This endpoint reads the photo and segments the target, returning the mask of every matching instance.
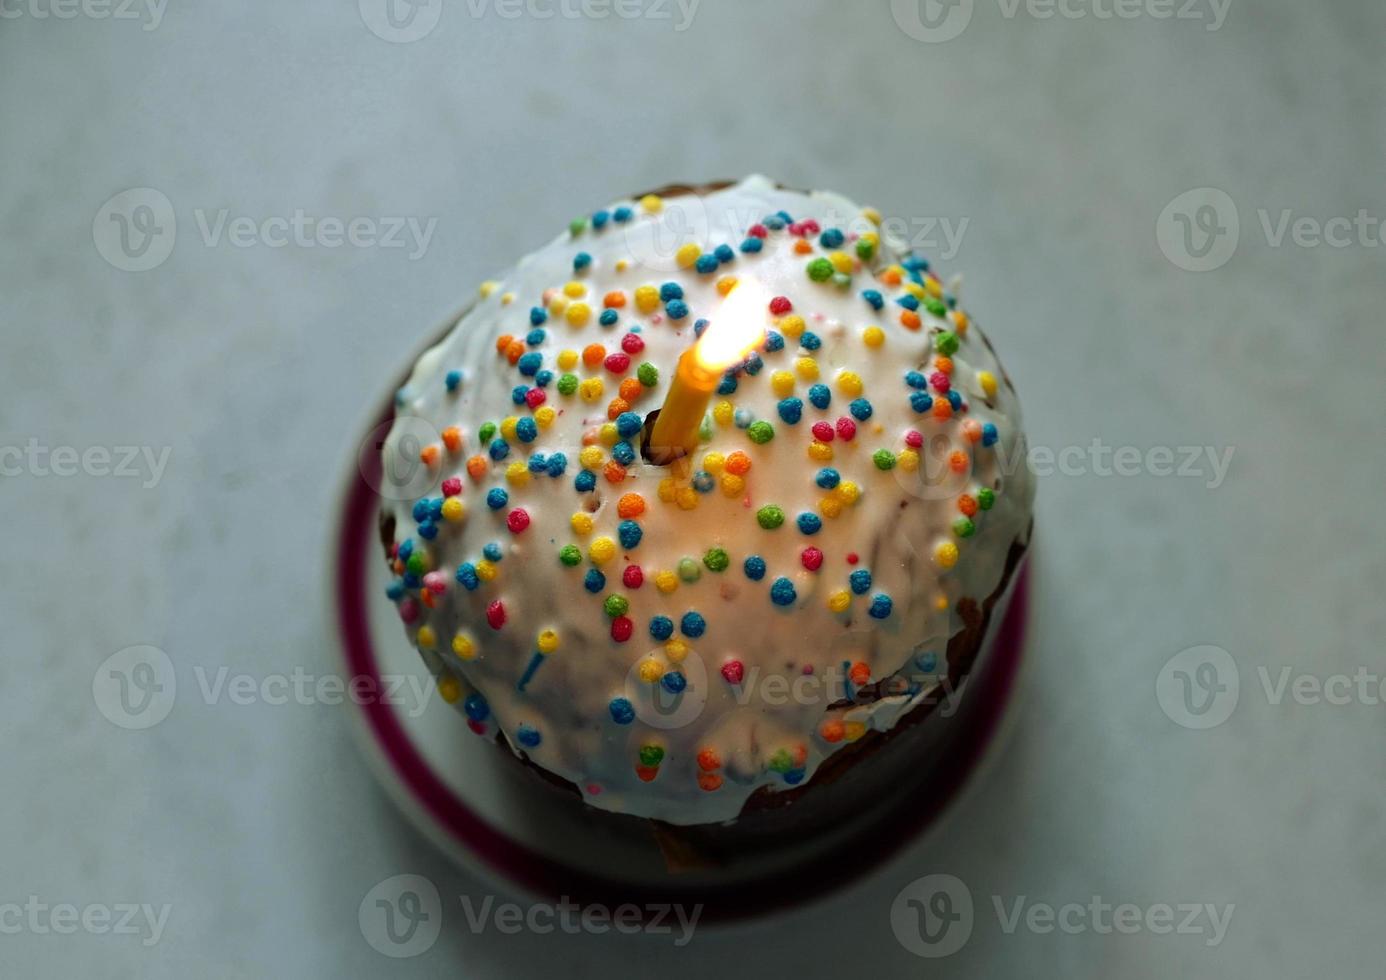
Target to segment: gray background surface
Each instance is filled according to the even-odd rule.
[[[1341,247],[1271,239],[1259,218],[1386,216],[1381,4],[1234,0],[1216,31],[1207,2],[1166,20],[1153,0],[1132,20],[1098,17],[1110,4],[1072,1],[1073,18],[975,0],[965,31],[942,44],[913,39],[908,4],[706,0],[683,19],[507,16],[490,2],[450,3],[426,37],[387,44],[352,3],[235,4],[171,0],[160,18],[49,17],[51,0],[6,0],[0,20],[0,444],[170,448],[162,479],[55,475],[27,462],[0,478],[7,541],[0,567],[5,656],[0,659],[0,902],[172,905],[168,926],[152,948],[133,936],[44,934],[0,920],[0,961],[7,976],[211,977],[302,976],[1354,976],[1379,975],[1383,952],[1383,707],[1357,692],[1343,706],[1265,692],[1285,668],[1320,679],[1382,669],[1386,527],[1380,517],[1383,252],[1371,235]],[[265,676],[331,670],[319,559],[337,475],[363,413],[409,349],[485,277],[611,197],[673,180],[759,171],[796,186],[832,186],[897,216],[969,222],[946,272],[966,271],[965,298],[997,344],[1022,396],[1037,447],[1208,446],[1235,451],[1225,483],[1202,476],[1055,474],[1040,483],[1031,668],[1006,755],[939,831],[876,875],[821,904],[746,930],[702,931],[682,950],[665,938],[474,933],[459,926],[458,896],[482,897],[486,887],[450,869],[397,815],[359,760],[345,708],[207,703],[194,692],[193,667]],[[427,250],[209,245],[195,215],[416,216],[439,219]],[[992,904],[1090,902],[1235,904],[1227,936],[1003,930]],[[357,906],[376,882],[407,871],[430,875],[449,905],[448,929],[423,956],[387,961],[363,940]],[[92,674],[111,653],[142,643],[168,652],[184,688],[167,719],[144,732],[118,729],[95,708]],[[889,911],[900,889],[933,872],[956,875],[976,900],[971,940],[950,958],[926,963],[897,942]],[[92,227],[108,198],[138,186],[165,194],[176,214],[177,242],[159,267],[133,274],[106,262]],[[1180,726],[1178,699],[1156,697],[1169,658],[1204,643],[1225,648],[1241,681],[1235,711],[1209,731]],[[1204,186],[1226,192],[1241,222],[1235,255],[1212,272],[1180,269],[1179,234],[1157,237],[1157,218],[1181,193]],[[1193,235],[1230,225],[1195,202]]]

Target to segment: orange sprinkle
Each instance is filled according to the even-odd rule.
[[[722,763],[719,755],[713,748],[704,748],[697,754],[697,764],[704,771],[709,772],[720,767]]]
[[[507,360],[513,365],[517,363],[520,358],[525,352],[525,345],[523,341],[519,340],[513,340],[507,348],[506,353]]]
[[[798,254],[806,254],[812,251],[813,246],[805,239],[798,239],[795,243],[795,252]]]
[[[595,367],[599,365],[603,362],[606,353],[604,347],[599,344],[590,344],[583,349],[582,356],[583,362],[589,367]]]
[[[960,474],[966,472],[969,462],[967,454],[960,450],[955,450],[949,456],[949,466],[952,471]]]
[[[962,424],[962,433],[965,439],[970,443],[976,443],[980,441],[982,437],[982,425],[974,419],[967,419]]]
[[[907,328],[913,330],[918,330],[921,326],[921,319],[915,311],[906,309],[901,311],[900,322]]]
[[[623,413],[629,410],[630,406],[628,401],[620,397],[612,399],[608,406],[607,413],[609,421],[614,421]]]
[[[959,497],[958,504],[959,511],[967,517],[972,517],[978,512],[978,502],[970,495],[964,494]]]
[[[819,731],[820,736],[826,741],[830,743],[835,743],[841,741],[845,736],[845,727],[842,721],[837,719],[830,719],[824,721],[821,725]]]
[[[629,377],[622,380],[619,386],[618,392],[620,396],[628,402],[633,402],[639,398],[645,389],[637,377]]]
[[[504,334],[497,339],[496,344],[496,349],[498,353],[505,353],[510,345],[515,339],[511,334]]]
[[[725,462],[724,467],[725,471],[734,475],[743,475],[750,470],[752,463],[750,458],[743,452],[739,450],[728,455]]]
[[[939,355],[935,357],[934,364],[936,370],[945,374],[952,374],[955,367],[951,358],[943,355]]]
[[[891,286],[899,286],[902,280],[899,271],[893,268],[887,268],[881,275],[881,281],[885,284]]]
[[[485,457],[478,455],[474,455],[467,460],[466,467],[468,473],[474,481],[479,481],[487,474],[489,466]]]
[[[618,514],[623,520],[635,517],[645,512],[646,506],[644,498],[636,493],[628,493],[621,496],[617,506]]]
[[[610,484],[618,484],[626,478],[627,472],[625,467],[613,460],[607,463],[603,471],[605,477]]]
[[[441,435],[444,443],[450,452],[455,453],[461,448],[461,432],[459,428],[455,426],[449,426],[442,431]]]
[[[863,662],[857,662],[852,665],[849,673],[849,677],[854,684],[861,686],[869,682],[870,678],[870,670],[868,665]]]
[[[717,773],[705,773],[699,773],[698,779],[698,783],[701,789],[711,792],[720,788],[723,783],[723,777]]]
[[[431,467],[436,464],[440,454],[439,447],[434,443],[423,448],[420,453],[420,459],[426,465]]]
[[[606,293],[603,299],[604,306],[610,308],[620,308],[625,306],[626,302],[626,298],[624,292],[620,291],[613,291]]]
[[[658,767],[636,766],[635,769],[638,777],[645,782],[649,782],[655,779],[658,774]]]
[[[945,398],[936,398],[933,400],[932,411],[933,418],[940,421],[950,419],[953,414],[951,403]]]

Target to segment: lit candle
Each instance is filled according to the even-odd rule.
[[[669,390],[649,438],[650,456],[657,464],[666,465],[693,456],[699,441],[699,430],[710,400],[724,371],[743,358],[762,341],[764,334],[764,307],[758,290],[739,284],[727,297],[718,313],[696,344],[680,357]]]

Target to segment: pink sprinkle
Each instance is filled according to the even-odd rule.
[[[643,572],[640,566],[636,565],[628,565],[623,572],[623,583],[627,588],[636,589],[640,588],[643,583]]]
[[[929,377],[929,382],[938,392],[946,394],[949,390],[950,386],[950,380],[948,375],[941,371],[935,371]]]
[[[528,390],[525,395],[525,400],[528,407],[532,409],[537,407],[546,401],[546,394],[544,390],[537,387],[533,387]]]
[[[905,436],[905,441],[908,446],[916,449],[922,447],[922,434],[916,430],[909,430]]]
[[[740,660],[732,659],[723,664],[721,668],[721,674],[725,681],[731,684],[740,684],[744,676],[744,665]]]
[[[486,612],[487,621],[491,628],[495,630],[500,630],[506,621],[506,610],[501,600],[495,600],[488,605]]]
[[[768,229],[762,224],[758,223],[750,227],[748,232],[749,236],[757,238],[764,239],[768,237]]]
[[[840,417],[836,423],[836,430],[843,440],[848,441],[852,440],[856,432],[856,425],[854,421],[847,417]]]
[[[399,603],[398,610],[401,620],[407,624],[411,624],[417,620],[419,616],[419,606],[417,600],[411,596],[405,598]]]
[[[599,784],[589,783],[586,788],[589,795],[593,796],[598,795],[602,792],[602,788]]]
[[[630,358],[628,354],[621,352],[614,352],[607,356],[604,362],[606,369],[615,374],[621,374],[627,371],[630,365]]]
[[[444,496],[449,497],[460,495],[462,488],[462,481],[460,477],[454,476],[443,481],[441,489]]]
[[[816,235],[821,231],[821,227],[817,220],[810,218],[802,222],[801,226],[808,235]]]
[[[445,576],[441,572],[433,571],[426,574],[423,578],[423,584],[428,591],[435,595],[440,595],[444,593],[447,587]]]
[[[639,335],[632,333],[628,333],[623,338],[621,344],[622,349],[628,354],[633,355],[642,351],[646,345],[643,340]]]
[[[792,303],[787,297],[781,296],[777,296],[771,300],[769,307],[771,314],[780,315],[786,314],[793,309]]]
[[[530,524],[530,517],[524,508],[516,508],[509,513],[507,517],[507,526],[512,533],[518,534],[524,531]]]
[[[806,569],[812,571],[816,571],[821,567],[824,557],[823,553],[820,549],[811,546],[804,549],[801,554],[801,562]]]
[[[812,427],[812,433],[817,440],[823,442],[831,442],[835,436],[835,431],[831,423],[824,421],[818,421]]]

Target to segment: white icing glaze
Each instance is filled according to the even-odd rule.
[[[819,730],[826,717],[884,731],[936,689],[947,641],[961,626],[953,610],[960,598],[985,599],[1001,581],[1009,548],[1029,525],[1034,486],[1023,461],[1024,445],[1016,396],[977,326],[961,332],[950,381],[969,409],[942,422],[912,407],[905,372],[932,373],[934,337],[956,323],[919,308],[922,330],[901,325],[903,287],[882,285],[876,275],[908,254],[901,243],[886,240],[846,285],[811,281],[805,266],[830,251],[811,233],[812,252],[798,255],[791,230],[770,230],[759,255],[738,250],[751,224],[778,211],[848,233],[841,251],[855,257],[854,235],[875,229],[861,208],[834,194],[784,191],[760,176],[719,192],[670,200],[654,215],[631,201],[632,220],[562,235],[508,272],[417,365],[400,395],[384,457],[395,472],[417,459],[416,436],[458,426],[464,440],[384,508],[396,517],[396,541],[410,539],[445,577],[446,590],[426,609],[406,590],[402,605],[421,613],[408,627],[412,640],[425,624],[437,638],[425,659],[488,704],[485,734],[501,733],[518,752],[579,787],[592,806],[683,825],[729,820],[759,786],[785,789],[810,777],[821,761],[848,741],[827,742]],[[729,402],[774,426],[774,440],[756,445],[737,424],[715,425],[699,453],[743,451],[753,462],[742,493],[730,498],[717,486],[690,511],[660,500],[658,486],[668,472],[637,460],[619,486],[598,473],[595,492],[578,493],[579,451],[598,434],[619,381],[647,361],[659,368],[660,380],[631,406],[643,418],[662,404],[677,357],[693,342],[695,320],[715,317],[723,301],[715,283],[730,274],[771,297],[786,296],[822,343],[812,354],[833,401],[821,412],[806,397],[811,381],[795,378],[804,417],[795,425],[781,420],[770,377],[804,355],[787,336],[783,351],[762,353],[763,370],[741,376]],[[534,383],[497,351],[497,337],[528,335],[531,309],[572,279],[583,284],[592,319],[576,328],[560,313],[543,323],[542,366],[556,374],[544,391],[558,417],[528,445],[512,438],[510,455],[475,481],[464,469],[467,458],[488,452],[477,436],[482,423],[535,414],[511,400],[514,386]],[[593,402],[557,391],[558,353],[599,342],[611,353],[636,323],[645,345],[621,376],[579,361],[572,374],[604,379],[604,394]],[[648,627],[657,614],[679,623],[689,609],[702,613],[707,627],[678,667],[688,686],[677,698],[638,678],[638,663],[652,655],[666,672],[675,667]],[[850,414],[836,373],[856,371],[874,411],[848,443],[836,437],[828,463],[808,458],[812,423]],[[645,498],[641,543],[600,566],[607,585],[594,595],[584,587],[592,540],[617,536],[617,499],[632,491]],[[439,521],[435,540],[422,540],[410,511],[419,496],[438,499],[443,478],[461,474],[466,517]],[[817,511],[827,492],[814,481],[823,466],[860,487],[860,499],[809,536],[795,526],[796,514]],[[829,705],[842,698],[843,661],[868,665],[871,681],[903,677],[902,693],[845,709]],[[679,321],[635,309],[637,286],[679,282],[690,313]],[[708,252],[727,242],[737,253],[710,275],[677,267],[673,249],[689,239]],[[922,433],[924,463],[917,472],[877,469],[871,455],[881,448],[900,454],[908,430]],[[524,487],[507,483],[506,465],[561,450],[568,458],[564,475],[532,474]],[[479,561],[491,541],[504,551],[493,578],[470,592],[453,577],[460,563]],[[995,488],[995,506],[976,515],[974,536],[958,539],[959,493]],[[613,593],[627,598],[635,635],[617,643],[602,600]],[[827,602],[857,568],[871,571],[871,587],[839,614]],[[666,594],[656,587],[655,573],[676,568],[691,557],[702,574]],[[544,629],[557,630],[561,647],[543,659],[523,690],[517,688]],[[997,426],[997,445],[968,444],[961,427],[968,418]],[[603,296],[616,289],[627,295],[615,326],[598,325]],[[653,780],[636,773],[642,745],[665,750]],[[774,503],[786,512],[783,527],[765,531],[756,520],[757,508]],[[790,579],[798,596],[790,607],[771,602],[772,582]],[[953,448],[972,457],[967,474],[939,475]],[[637,717],[624,725],[614,720],[610,702],[620,696],[631,701]],[[951,540],[961,553],[953,569],[940,568],[934,548]],[[713,572],[701,559],[711,547],[726,549],[731,567]],[[734,687],[719,672],[729,657],[744,662],[744,681]],[[450,647],[459,630],[475,643],[475,657],[464,662]],[[752,553],[765,559],[764,579],[749,579],[742,562]],[[889,595],[893,608],[884,620],[867,614],[876,594]],[[507,528],[506,516],[519,506],[532,522],[518,535]],[[595,528],[581,536],[569,525],[573,513],[589,510]],[[489,627],[486,607],[499,599],[507,615],[502,629]],[[808,545],[823,551],[822,567],[810,572],[800,560]],[[621,574],[631,562],[643,569],[644,584],[628,589]],[[487,490],[505,487],[510,502],[498,511],[487,507]],[[558,557],[567,543],[582,548],[582,563],[569,568]],[[718,755],[713,775],[700,782],[699,751]],[[979,380],[981,370],[995,375],[998,393],[988,403]],[[885,343],[873,349],[861,337],[870,324],[882,328]],[[452,369],[465,372],[459,391],[449,393],[444,379]],[[540,735],[533,748],[516,740],[522,724]],[[880,312],[861,296],[869,288],[884,295]],[[767,330],[780,330],[782,320],[761,306]],[[589,253],[591,266],[575,275],[574,256]]]

